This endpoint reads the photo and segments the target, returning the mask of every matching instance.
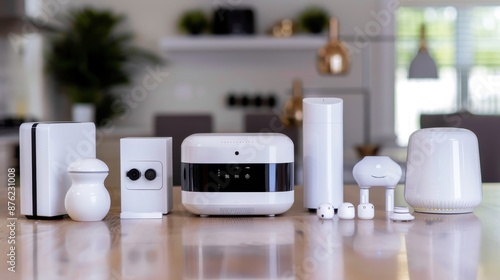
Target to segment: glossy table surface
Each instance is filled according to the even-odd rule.
[[[387,219],[384,207],[384,188],[372,188],[370,198],[376,209],[375,220],[340,220],[336,217],[332,220],[320,220],[302,207],[302,187],[295,187],[295,205],[285,214],[274,217],[199,217],[186,212],[181,203],[179,188],[174,188],[174,210],[161,219],[119,220],[119,191],[112,189],[112,209],[103,222],[75,222],[68,218],[56,221],[41,221],[27,220],[19,214],[17,205],[16,220],[8,220],[6,187],[1,189],[0,279],[500,279],[500,185],[486,183],[483,187],[484,196],[482,204],[471,214],[445,215],[414,213],[416,220],[412,222],[393,222]],[[345,185],[345,199],[355,204],[359,203],[359,188]],[[10,247],[8,241],[15,239],[15,272],[8,271]],[[405,205],[401,185],[396,190],[396,205]],[[13,232],[8,225],[15,225]]]

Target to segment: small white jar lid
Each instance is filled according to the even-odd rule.
[[[98,159],[94,158],[82,158],[71,163],[68,168],[67,171],[71,173],[109,173],[109,169],[107,165],[102,161]]]

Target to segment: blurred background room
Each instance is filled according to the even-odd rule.
[[[294,100],[315,96],[338,97],[344,99],[344,147],[345,181],[352,182],[351,167],[365,154],[387,155],[404,164],[408,138],[413,131],[426,126],[466,126],[477,133],[481,145],[489,137],[497,137],[490,127],[496,125],[500,107],[500,1],[483,0],[472,3],[462,0],[373,0],[354,1],[300,0],[182,0],[161,1],[65,0],[0,0],[0,166],[7,168],[16,160],[17,126],[24,121],[63,121],[92,119],[97,125],[98,156],[111,167],[107,185],[119,186],[119,138],[129,136],[174,136],[174,174],[179,163],[180,143],[189,134],[199,132],[279,132],[287,134],[296,144],[296,183],[301,184],[301,108]],[[483,135],[485,120],[476,121],[476,115],[488,116],[488,137]],[[321,69],[321,58],[330,52],[327,69]],[[416,60],[424,55],[431,66]],[[500,154],[495,148],[489,148],[493,155]],[[174,186],[181,182],[174,177]]]

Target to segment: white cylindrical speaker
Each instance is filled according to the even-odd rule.
[[[405,183],[405,201],[418,212],[447,214],[472,212],[482,202],[482,186],[479,149],[477,137],[472,131],[461,128],[427,128],[416,131],[410,136],[408,145],[406,178]]]
[[[343,100],[339,98],[304,98],[303,103],[303,138],[304,190],[304,207],[312,210],[317,208],[320,203],[331,203],[336,210],[343,201]]]

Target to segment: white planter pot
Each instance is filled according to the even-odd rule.
[[[95,108],[94,104],[86,103],[74,103],[72,107],[72,120],[76,122],[94,122],[95,120]]]

